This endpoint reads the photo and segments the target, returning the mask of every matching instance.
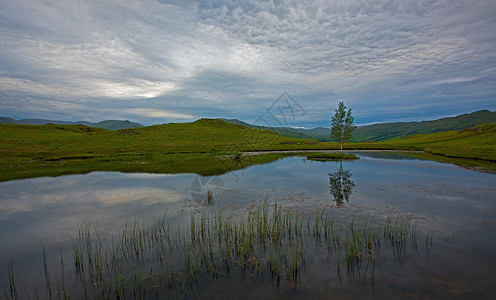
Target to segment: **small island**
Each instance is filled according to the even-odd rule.
[[[330,160],[354,160],[359,159],[359,157],[353,154],[348,154],[341,152],[320,152],[316,153],[306,154],[306,159],[313,160],[325,161]]]

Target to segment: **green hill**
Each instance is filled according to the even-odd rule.
[[[496,161],[496,123],[491,123],[459,130],[449,131],[427,134],[419,134],[397,139],[389,140],[380,144],[390,145],[390,148],[416,150],[422,150],[427,152],[433,154],[451,157]]]
[[[144,155],[160,153],[215,153],[243,151],[316,149],[337,149],[335,143],[320,143],[314,140],[283,137],[270,130],[249,128],[241,125],[232,124],[218,119],[201,119],[190,123],[174,123],[114,131],[82,125],[32,125],[0,124],[0,158],[50,159],[90,158],[129,155]],[[495,123],[461,130],[416,135],[375,143],[346,143],[346,149],[417,149],[450,156],[495,160],[496,155],[494,149],[496,142]]]
[[[461,115],[454,117],[444,118],[432,121],[412,122],[404,122],[377,124],[366,126],[361,126],[357,128],[353,134],[353,140],[357,142],[370,141],[383,141],[418,134],[434,133],[443,131],[458,130],[478,125],[496,122],[496,112],[491,112],[487,110],[482,110],[471,113]]]
[[[35,157],[40,158],[82,156],[106,156],[126,153],[130,154],[157,153],[175,153],[223,151],[237,151],[300,148],[304,148],[318,143],[312,140],[305,140],[283,137],[269,130],[253,129],[216,119],[201,119],[191,123],[174,123],[113,131],[81,125],[32,125],[0,124],[0,157],[13,156]]]

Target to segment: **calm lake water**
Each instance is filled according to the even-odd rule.
[[[408,248],[399,258],[394,248],[385,246],[376,262],[374,271],[363,276],[337,269],[318,248],[308,255],[297,283],[279,285],[270,280],[253,280],[248,276],[239,282],[221,278],[206,286],[192,289],[192,297],[271,297],[352,298],[492,298],[496,293],[496,280],[494,276],[496,265],[496,174],[477,172],[453,165],[415,159],[397,154],[358,152],[359,161],[313,161],[300,157],[289,157],[264,165],[255,165],[245,169],[213,177],[203,177],[193,174],[166,175],[101,172],[79,175],[0,182],[0,253],[1,261],[0,278],[3,289],[8,292],[7,264],[12,257],[17,290],[21,298],[45,292],[42,253],[42,247],[46,246],[49,266],[54,274],[60,269],[60,250],[63,254],[69,272],[72,256],[71,242],[77,239],[79,225],[86,221],[98,227],[98,231],[109,238],[119,232],[123,224],[137,220],[144,223],[165,216],[169,222],[189,224],[192,213],[207,213],[222,211],[227,214],[242,215],[264,200],[285,207],[310,212],[324,210],[324,214],[331,214],[341,223],[369,219],[379,224],[389,216],[407,216],[415,225],[424,247]],[[206,202],[208,190],[212,200],[209,206]]]

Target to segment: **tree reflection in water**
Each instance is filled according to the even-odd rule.
[[[351,179],[352,174],[350,170],[343,170],[342,165],[342,161],[340,161],[340,166],[339,170],[334,173],[330,174],[329,175],[330,189],[330,193],[333,197],[338,207],[343,205],[344,201],[349,202],[349,198],[352,193],[353,186],[355,188],[355,183]]]

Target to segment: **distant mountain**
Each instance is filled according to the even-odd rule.
[[[11,124],[30,125],[42,125],[50,123],[52,124],[63,125],[73,125],[78,124],[78,123],[66,121],[57,121],[42,119],[23,119],[19,120],[13,120],[16,122]],[[2,122],[5,123],[7,122]]]
[[[143,127],[144,125],[135,122],[131,122],[127,120],[121,121],[123,120],[105,120],[100,122],[94,123],[87,122],[81,121],[77,123],[92,127],[102,128],[110,130],[114,130],[129,129],[134,128]]]
[[[381,141],[408,136],[415,134],[432,133],[451,130],[458,130],[479,125],[496,122],[496,112],[492,112],[487,110],[480,110],[472,113],[430,121],[385,123],[365,126],[360,126],[353,132],[353,141],[359,142],[370,141]],[[252,125],[236,119],[222,119],[227,122],[246,126],[252,128],[259,128],[271,130],[283,136],[307,139],[313,139],[321,141],[329,141],[330,129],[321,127],[310,129],[302,129],[278,127],[265,127]]]
[[[18,124],[16,120],[8,117],[0,117],[0,123],[11,124]]]
[[[330,129],[321,127],[315,127],[317,128],[309,129],[302,129],[290,128],[290,130],[294,132],[298,132],[303,135],[307,137],[304,138],[309,138],[314,139],[320,141],[329,141]]]
[[[67,121],[58,121],[42,119],[26,119],[16,120],[11,118],[5,117],[0,117],[0,123],[12,124],[29,125],[43,125],[47,124],[68,125],[76,125],[80,124],[85,125],[91,127],[102,128],[110,130],[130,129],[131,128],[143,127],[143,125],[139,123],[131,122],[127,120],[124,121],[120,120],[107,120],[95,123],[84,121],[71,122]]]
[[[320,127],[312,129],[306,129],[286,127],[269,127],[254,125],[247,123],[237,119],[228,119],[220,118],[220,119],[232,124],[242,125],[250,128],[261,129],[267,129],[275,132],[283,136],[304,139],[315,139],[321,141],[327,141],[329,134],[329,129],[324,128]]]

